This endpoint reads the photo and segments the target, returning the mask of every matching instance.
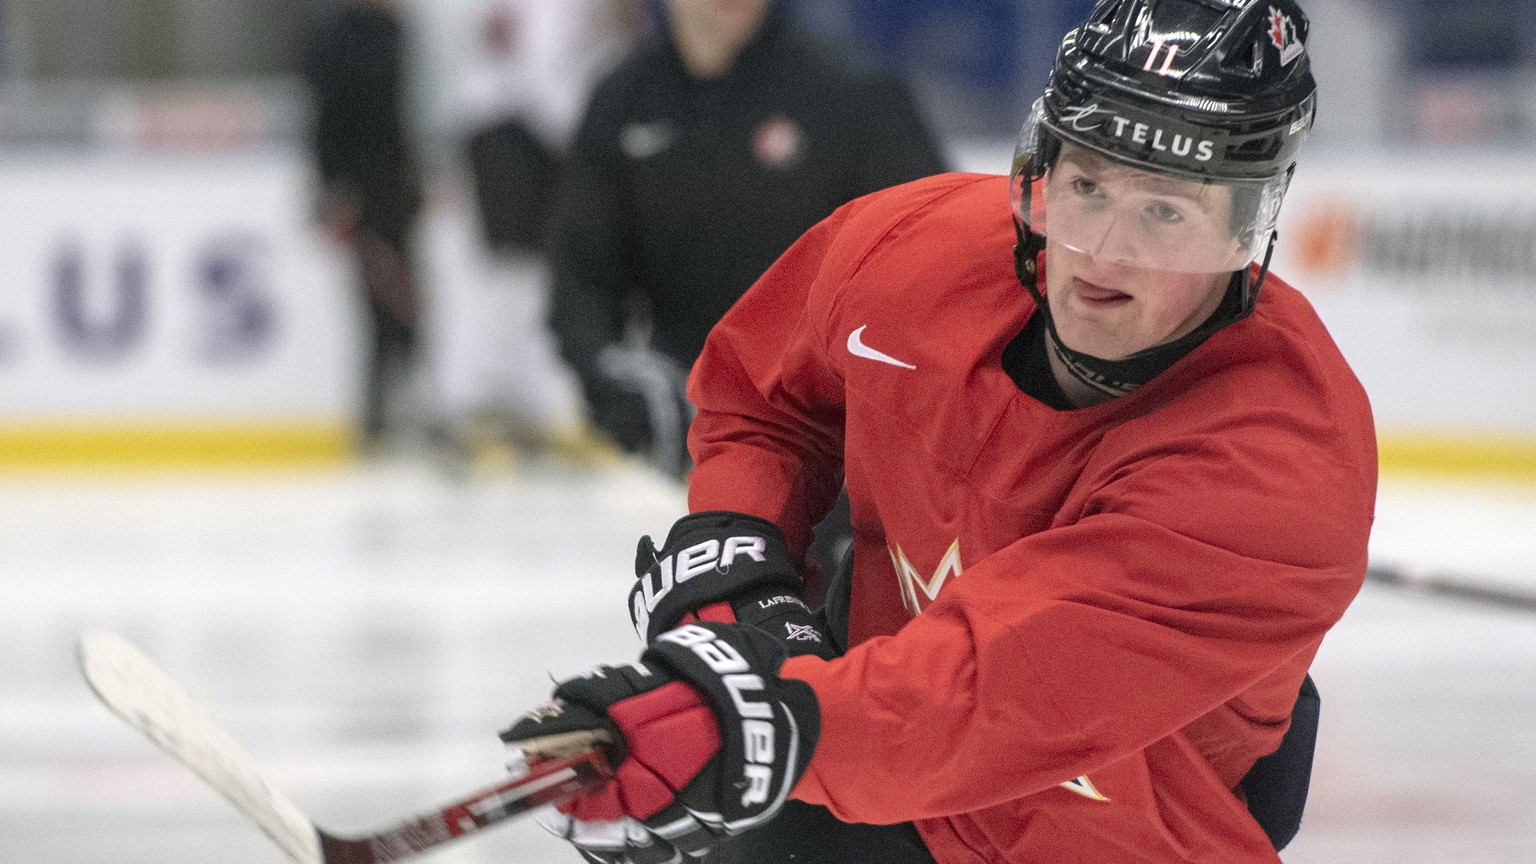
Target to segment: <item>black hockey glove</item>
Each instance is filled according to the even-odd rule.
[[[629,611],[638,636],[650,644],[659,633],[683,623],[700,620],[749,623],[780,639],[790,655],[813,654],[829,659],[836,655],[822,622],[799,597],[803,579],[781,531],[769,521],[730,511],[706,511],[685,516],[673,525],[660,551],[648,535],[639,540],[635,567],[637,579],[629,594]]]
[[[695,411],[686,398],[687,372],[671,359],[653,351],[610,345],[599,354],[595,366],[582,374],[582,384],[592,422],[614,445],[627,454],[638,456],[669,476],[684,478],[692,467],[685,440]]]
[[[609,753],[615,777],[599,791],[541,814],[541,824],[574,845],[588,861],[598,864],[657,864],[704,859],[719,840],[773,819],[808,765],[819,734],[819,708],[809,684],[776,676],[786,656],[779,642],[751,626],[696,622],[660,635],[633,665],[601,667],[557,685],[552,702],[534,710],[499,735],[509,746],[537,754],[540,742],[598,731],[612,737]]]

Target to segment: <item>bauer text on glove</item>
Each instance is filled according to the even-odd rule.
[[[801,599],[802,576],[780,529],[767,520],[729,511],[710,511],[691,514],[677,521],[659,550],[648,536],[641,539],[636,558],[637,579],[629,595],[629,612],[638,634],[649,643],[665,630],[690,621],[707,620],[753,624],[778,638],[790,654],[815,654],[829,659],[835,653],[820,621]]]

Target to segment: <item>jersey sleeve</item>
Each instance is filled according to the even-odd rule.
[[[865,264],[889,251],[904,226],[921,218],[948,195],[986,179],[974,175],[944,174],[877,191],[846,203],[800,237],[746,292],[711,330],[690,377],[688,395],[698,412],[689,431],[689,449],[696,466],[689,478],[690,510],[735,510],[770,520],[783,530],[792,548],[803,552],[811,542],[812,529],[830,509],[842,486],[845,404],[846,321],[860,304],[888,305],[902,301],[882,294],[889,288],[858,277]]]
[[[713,328],[690,378],[689,397],[698,410],[689,433],[689,446],[696,465],[688,483],[691,511],[722,509],[748,513],[776,523],[794,550],[804,551],[810,543],[812,526],[829,510],[842,485],[843,379],[826,352],[826,319],[854,256],[841,232],[856,204],[846,206],[809,230],[783,254]]]
[[[793,657],[780,673],[812,684],[823,712],[821,740],[795,797],[827,806],[846,821],[882,823],[950,816],[1033,795],[1099,771],[1182,731],[1231,702],[1261,692],[1290,699],[1325,631],[1335,623],[1362,584],[1375,487],[1374,446],[1368,409],[1338,424],[1257,409],[1241,417],[1215,410],[1179,434],[1153,436],[1157,443],[1127,446],[1095,467],[1092,488],[1056,526],[1025,537],[967,566],[931,606],[895,634],[873,638],[834,661]],[[1277,702],[1274,714],[1284,717],[1290,702]]]

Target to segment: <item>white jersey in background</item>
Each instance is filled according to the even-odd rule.
[[[571,375],[559,360],[545,321],[549,277],[542,252],[488,243],[464,148],[473,135],[514,121],[553,157],[564,156],[594,84],[628,49],[636,18],[629,0],[452,0],[419,10],[426,28],[423,95],[430,103],[434,89],[443,101],[423,106],[426,118],[453,138],[460,171],[449,206],[439,206],[428,232],[441,277],[434,302],[431,350],[439,415],[460,442],[474,448],[485,435],[487,422],[520,443],[555,447],[581,427],[581,411]]]

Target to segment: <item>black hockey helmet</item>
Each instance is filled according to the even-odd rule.
[[[1232,247],[1190,243],[1207,251],[1180,254],[1175,246],[1152,237],[1147,246],[1166,257],[1166,266],[1193,271],[1235,272],[1236,320],[1253,310],[1272,246],[1274,224],[1301,145],[1313,125],[1316,87],[1305,47],[1309,21],[1293,0],[1099,0],[1087,21],[1064,38],[1048,86],[1021,131],[1013,167],[1013,203],[1021,237],[1018,263],[1021,281],[1035,294],[1035,258],[1050,233],[1045,196],[1035,184],[1047,175],[1065,146],[1074,145],[1119,165],[1182,181],[1231,189],[1231,205],[1226,214]],[[1262,254],[1265,262],[1256,279],[1247,270]],[[1071,230],[1066,219],[1057,219],[1063,235]],[[1073,243],[1074,237],[1052,235],[1052,240]]]

